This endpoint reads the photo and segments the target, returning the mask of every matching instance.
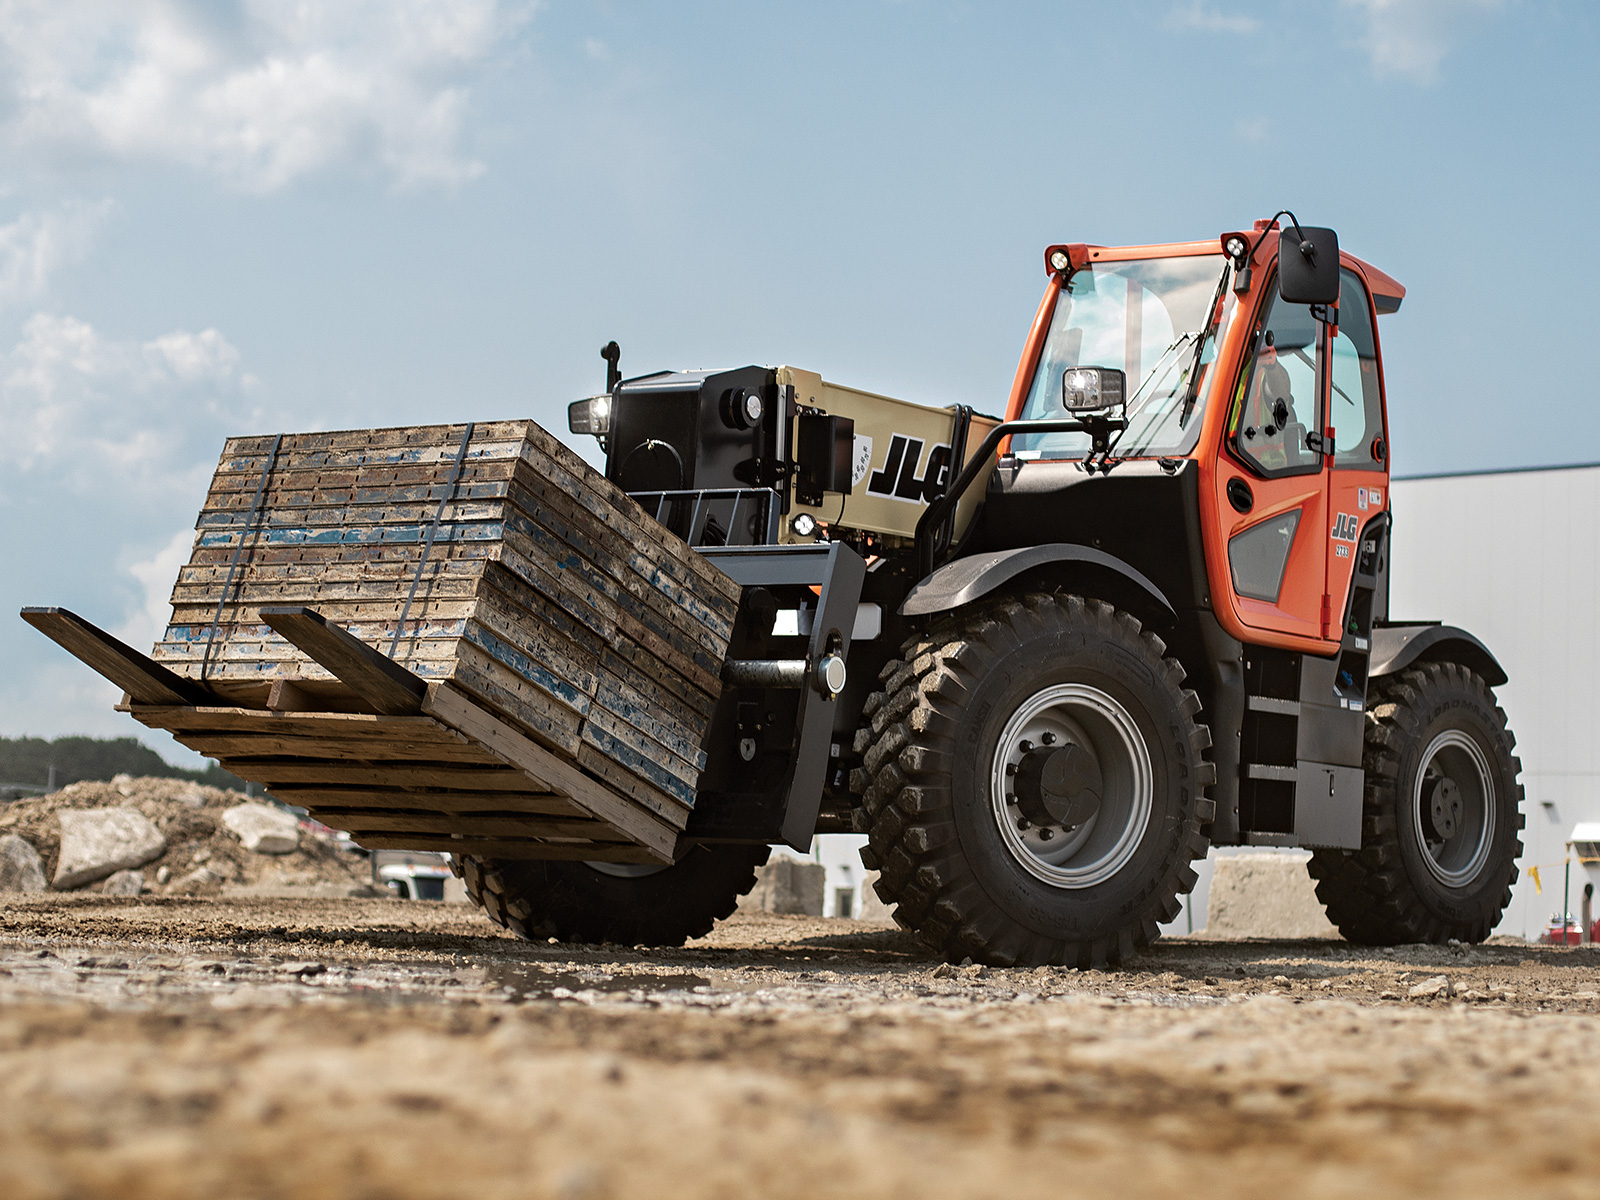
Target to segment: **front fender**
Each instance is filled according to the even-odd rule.
[[[1460,628],[1434,623],[1384,625],[1373,628],[1369,675],[1374,678],[1394,674],[1419,661],[1456,662],[1476,672],[1493,688],[1508,682],[1507,674],[1485,645],[1473,635]]]
[[[912,589],[899,610],[903,616],[923,616],[949,611],[978,600],[1023,573],[1057,564],[1074,564],[1109,571],[1135,586],[1175,621],[1176,613],[1169,601],[1148,577],[1121,559],[1091,547],[1068,543],[1052,543],[980,554],[957,559],[935,570]]]

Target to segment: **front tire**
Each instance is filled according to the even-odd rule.
[[[674,865],[656,868],[585,862],[489,859],[461,856],[452,858],[452,868],[463,880],[469,897],[489,918],[522,938],[541,941],[551,938],[572,943],[673,946],[709,933],[716,921],[728,917],[756,882],[756,868],[766,863],[771,848],[764,845],[699,845]]]
[[[1518,831],[1522,830],[1520,767],[1506,719],[1483,679],[1462,665],[1429,663],[1375,682],[1368,714],[1364,754],[1365,783],[1362,849],[1354,853],[1330,850],[1315,851],[1309,867],[1329,918],[1349,941],[1371,945],[1484,941],[1502,916],[1518,874],[1515,862],[1522,849]]]
[[[996,966],[1060,964],[1088,967],[1120,963],[1153,940],[1197,878],[1189,862],[1205,855],[1214,804],[1203,792],[1215,775],[1205,755],[1210,733],[1194,719],[1200,705],[1195,693],[1182,687],[1184,670],[1132,616],[1095,599],[1038,593],[996,602],[935,626],[884,669],[884,690],[869,699],[864,713],[872,722],[857,738],[865,766],[859,779],[870,838],[862,862],[880,873],[874,889],[896,908],[895,919],[952,962],[967,957]]]

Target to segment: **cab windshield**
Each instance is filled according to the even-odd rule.
[[[1214,306],[1227,262],[1219,254],[1092,263],[1072,274],[1059,297],[1031,389],[1021,415],[1025,420],[1068,416],[1062,405],[1062,375],[1078,366],[1115,368],[1126,372],[1128,429],[1113,442],[1112,453],[1116,457],[1180,455],[1194,448],[1210,385],[1210,366],[1237,304],[1228,290],[1219,315]],[[1090,449],[1087,433],[1040,433],[1014,436],[1012,450],[1020,458],[1082,457]]]

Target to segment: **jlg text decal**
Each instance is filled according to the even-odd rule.
[[[1338,513],[1332,532],[1333,539],[1339,541],[1356,542],[1358,535],[1357,517],[1353,514]]]
[[[921,504],[929,503],[942,489],[950,455],[950,446],[943,444],[935,445],[929,453],[925,468],[918,472],[925,443],[922,439],[896,433],[892,437],[882,467],[872,472],[866,487],[867,493],[897,500]]]

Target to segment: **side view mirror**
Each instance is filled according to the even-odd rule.
[[[1073,414],[1102,412],[1123,406],[1126,395],[1126,373],[1119,369],[1100,367],[1079,367],[1066,370],[1062,380],[1062,406]]]
[[[1278,282],[1281,299],[1290,304],[1331,305],[1338,303],[1340,293],[1340,266],[1337,234],[1333,229],[1292,225],[1282,230],[1279,240]]]

